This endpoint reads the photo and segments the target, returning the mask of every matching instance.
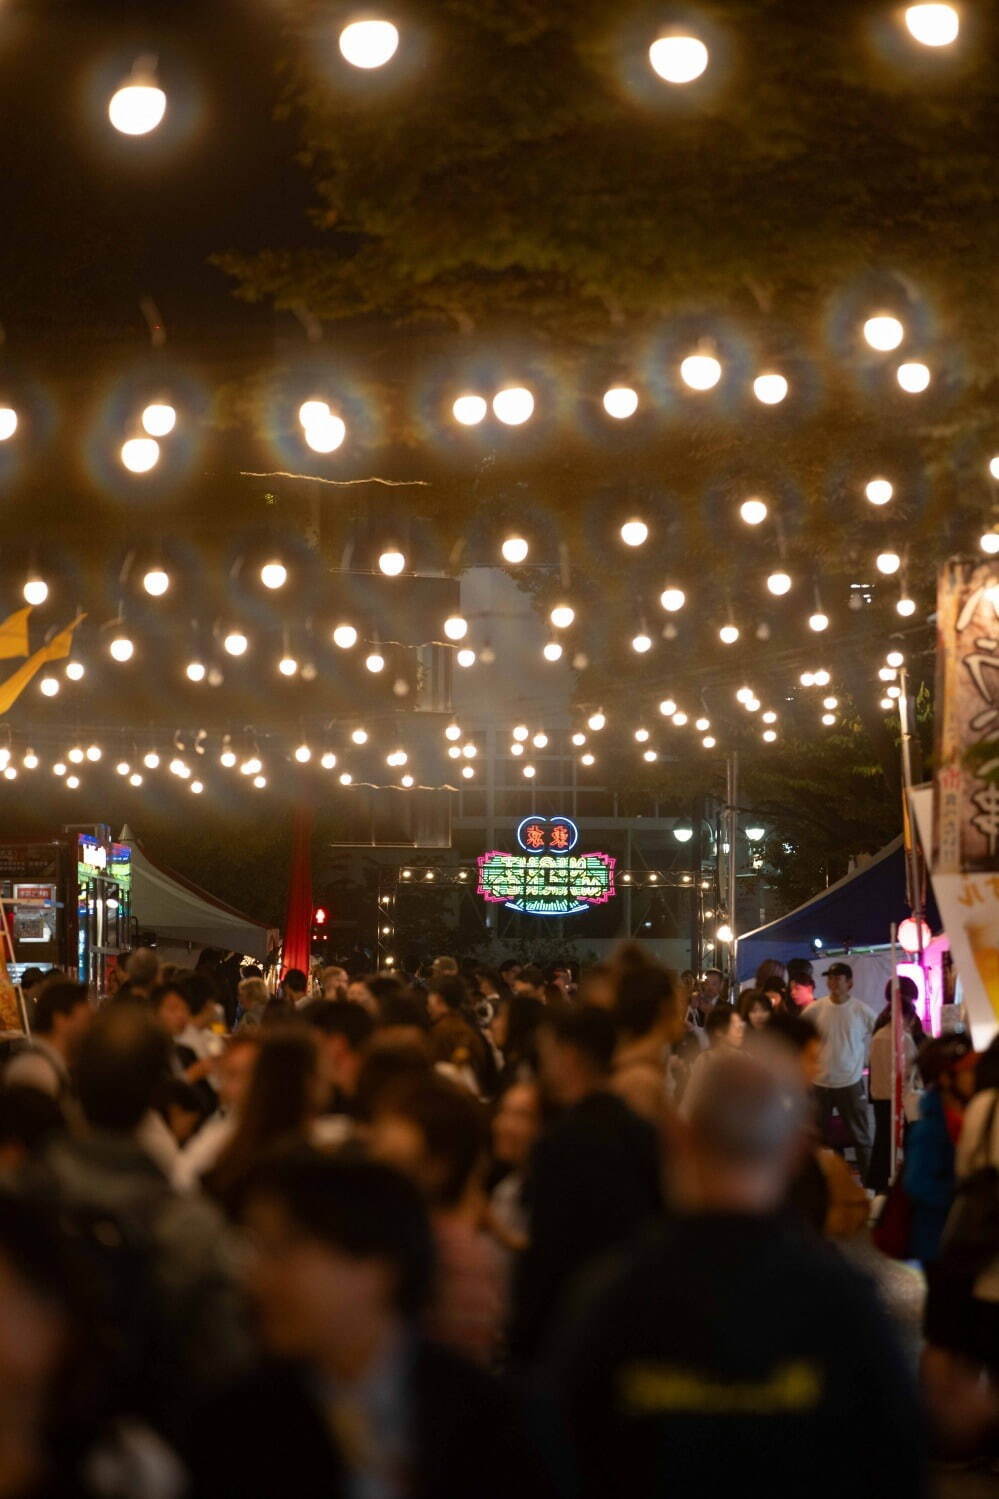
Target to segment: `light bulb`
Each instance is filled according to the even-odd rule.
[[[757,526],[765,521],[769,512],[766,502],[756,496],[744,501],[740,507],[740,516],[745,523],[752,526]]]
[[[886,504],[892,499],[894,492],[893,486],[888,480],[881,478],[875,478],[867,483],[865,490],[866,497],[870,503],[879,506]]]
[[[304,431],[305,441],[311,450],[324,455],[338,450],[342,445],[346,436],[346,427],[344,421],[335,413],[329,412],[326,416],[309,424]]]
[[[279,660],[278,667],[279,673],[286,677],[291,677],[297,674],[298,668],[298,664],[297,659],[289,655],[285,655]]]
[[[823,611],[817,611],[810,616],[808,621],[810,629],[816,633],[820,633],[826,630],[829,624],[829,618]]]
[[[886,696],[880,699],[879,704],[880,708],[884,711],[890,711],[895,705],[894,699]]]
[[[993,479],[999,480],[999,455],[992,457],[989,463],[989,473]]]
[[[549,617],[552,626],[558,629],[564,629],[571,626],[575,618],[575,611],[571,606],[564,604],[555,606],[551,609]]]
[[[543,653],[544,659],[550,662],[556,662],[562,657],[563,651],[562,645],[557,641],[548,641],[543,648]]]
[[[77,661],[70,661],[65,668],[65,673],[68,678],[73,681],[79,681],[85,676],[85,669],[83,664]]]
[[[838,699],[833,696],[828,696],[823,699],[823,706],[825,709],[830,711],[838,708],[839,704]]]
[[[927,365],[917,361],[904,363],[899,366],[896,372],[897,381],[902,390],[911,394],[921,393],[927,389],[930,383],[931,374]]]
[[[388,63],[395,54],[399,44],[399,31],[392,22],[382,19],[367,19],[353,22],[345,26],[339,35],[339,49],[345,60],[353,66],[365,70],[376,69]]]
[[[260,579],[264,586],[270,590],[276,590],[280,588],[286,583],[288,574],[286,566],[278,560],[273,560],[263,564],[260,570]]]
[[[926,47],[939,47],[951,45],[958,38],[960,26],[959,14],[952,5],[939,3],[923,3],[909,6],[905,13],[905,23],[912,37]]]
[[[759,375],[754,381],[753,390],[758,400],[763,404],[774,405],[781,403],[788,394],[788,382],[784,376],[774,373]]]
[[[137,788],[143,784],[143,778],[141,774],[137,772],[133,772],[129,777],[129,783],[132,787]]]
[[[529,729],[524,725],[516,725],[512,731],[512,736],[514,740],[524,742],[529,736]]]
[[[325,751],[321,757],[320,764],[323,769],[328,770],[335,768],[337,761],[336,755],[329,751]]]
[[[224,638],[223,645],[226,652],[234,657],[240,657],[245,654],[248,648],[248,638],[239,630],[232,630]]]
[[[647,742],[650,737],[650,732],[645,728],[639,728],[634,731],[634,737],[637,742],[642,743]]]
[[[814,683],[819,687],[828,685],[831,679],[829,671],[823,668],[815,672],[814,677]]]
[[[999,532],[994,531],[990,531],[983,534],[980,539],[980,544],[981,550],[987,554],[992,555],[999,553]]]
[[[880,352],[889,352],[899,347],[904,337],[904,327],[898,318],[889,314],[878,314],[870,318],[864,323],[863,336],[870,347]]]
[[[536,769],[532,764],[528,764],[523,767],[522,772],[525,778],[532,779],[536,776]]]
[[[464,669],[468,669],[474,665],[477,659],[475,651],[469,648],[463,648],[456,653],[455,659],[458,666]]]
[[[685,35],[674,35],[659,38],[650,45],[649,59],[654,72],[666,82],[677,85],[683,85],[694,81],[706,71],[709,59],[708,49],[699,38]]]
[[[120,635],[112,639],[109,646],[110,655],[117,663],[126,663],[131,659],[134,653],[134,645],[131,639],[126,636]]]
[[[414,778],[411,774],[406,774],[401,777],[400,784],[407,789],[412,787],[415,783]]]
[[[75,764],[79,764],[83,762],[84,758],[84,752],[81,746],[74,746],[69,751],[67,757],[69,761]]]
[[[702,740],[702,746],[707,749],[713,749],[716,745],[716,740],[712,735],[707,735]]]
[[[127,777],[131,771],[131,767],[128,761],[122,760],[116,764],[116,773],[123,777]]]
[[[199,780],[196,779],[191,781],[189,789],[192,794],[199,795],[203,793],[204,789],[203,783]]]
[[[722,643],[728,645],[732,644],[738,641],[740,633],[738,627],[732,624],[726,624],[719,629],[719,638]]]
[[[259,774],[253,778],[253,784],[256,789],[264,789],[267,785],[267,779],[263,774]]]
[[[686,357],[682,362],[680,368],[681,377],[686,385],[691,389],[702,392],[712,389],[718,384],[722,373],[721,363],[713,356],[706,354],[694,354]]]
[[[762,721],[767,724],[774,724],[777,720],[777,714],[772,710],[768,710],[762,714]]]
[[[373,651],[366,657],[365,662],[366,669],[373,674],[378,674],[385,668],[385,658],[377,651]]]
[[[646,654],[652,647],[652,641],[650,636],[644,632],[638,632],[632,639],[631,646],[634,651],[639,654]]]
[[[710,720],[705,717],[701,717],[695,720],[694,726],[697,731],[701,733],[707,732],[711,728]]]
[[[25,602],[35,608],[45,603],[49,593],[48,583],[39,578],[29,578],[24,585],[22,592]]]
[[[464,639],[468,631],[468,622],[461,616],[455,615],[446,619],[444,623],[444,633],[451,641],[458,641]]]
[[[472,394],[459,397],[453,402],[452,413],[456,421],[463,426],[474,426],[480,424],[484,419],[487,413],[488,407],[486,400],[481,396]]]
[[[583,766],[590,767],[595,764],[595,756],[590,752],[585,752],[580,758],[580,762]]]
[[[237,763],[237,756],[231,748],[225,748],[219,756],[220,764],[224,767],[231,770]]]
[[[511,536],[504,540],[501,547],[501,554],[504,560],[512,564],[519,564],[526,560],[529,550],[528,542],[524,538],[517,536]]]
[[[151,597],[161,597],[168,591],[170,584],[169,575],[161,568],[157,567],[147,571],[143,578],[143,588]]]
[[[775,596],[784,596],[790,591],[792,584],[791,577],[786,572],[778,570],[768,576],[766,584],[768,591]]]
[[[686,725],[688,721],[688,715],[682,711],[677,711],[672,717],[673,724],[678,727],[682,727]]]
[[[571,741],[574,746],[581,747],[586,743],[586,736],[580,732],[576,732],[571,737]]]
[[[343,771],[339,777],[339,783],[344,786],[348,786],[352,784],[353,778],[349,772]]]
[[[521,757],[524,753],[524,745],[519,742],[513,742],[510,747],[510,753],[515,757]]]
[[[451,723],[445,728],[444,737],[448,740],[452,742],[459,740],[462,736],[462,731],[460,727],[457,723]]]
[[[122,134],[137,136],[148,134],[158,126],[164,118],[167,102],[165,92],[138,66],[131,78],[116,91],[109,101],[108,114],[112,126]]]
[[[86,751],[86,759],[92,763],[98,763],[102,758],[102,749],[97,744],[91,744]]]
[[[492,405],[495,416],[504,424],[514,426],[524,424],[534,412],[534,398],[531,392],[523,387],[508,387],[495,394]]]
[[[157,769],[161,763],[159,754],[155,751],[148,751],[143,758],[143,762],[147,769]]]
[[[18,420],[16,411],[10,407],[5,405],[0,407],[0,441],[9,440],[17,430]]]
[[[123,443],[120,453],[122,463],[129,471],[138,474],[149,472],[159,460],[160,450],[158,442],[150,437],[128,439]]]
[[[658,711],[665,717],[671,717],[677,712],[677,704],[673,699],[667,698],[659,702]]]
[[[311,749],[308,745],[303,743],[298,746],[294,752],[294,759],[300,764],[306,764],[312,759],[312,753]]]
[[[368,733],[362,726],[352,731],[351,735],[351,739],[354,744],[360,746],[368,742]]]
[[[176,424],[177,414],[173,406],[164,402],[158,402],[148,405],[142,412],[141,423],[146,433],[153,438],[160,438],[168,435],[173,431]]]
[[[620,535],[623,542],[630,547],[637,547],[641,545],[647,540],[649,532],[648,527],[644,521],[634,519],[624,523],[620,529]]]
[[[660,596],[661,607],[667,612],[677,612],[685,606],[686,598],[683,590],[674,586],[669,586],[663,590]]]
[[[68,775],[65,780],[65,784],[68,788],[73,790],[78,789],[81,783],[79,777],[75,775]]]
[[[61,761],[58,761],[52,764],[52,772],[55,776],[60,777],[65,776],[67,771],[67,767],[65,763]]]
[[[886,662],[888,666],[897,669],[904,665],[904,656],[902,652],[894,650],[886,654]]]
[[[876,561],[877,568],[883,575],[890,576],[898,572],[901,565],[901,558],[896,552],[886,551],[878,554]]]
[[[645,762],[650,763],[657,761],[658,757],[657,751],[651,748],[644,751],[642,757]]]
[[[829,712],[822,715],[821,721],[824,726],[832,726],[837,722],[835,713]]]
[[[608,415],[616,419],[626,419],[630,417],[636,412],[639,402],[638,394],[634,389],[624,386],[617,386],[607,390],[603,397],[603,406]]]
[[[715,935],[716,941],[725,944],[733,942],[733,933],[730,925],[726,923],[722,923],[717,929]]]
[[[358,641],[358,632],[354,626],[344,623],[335,627],[332,633],[333,642],[340,649],[351,649]]]
[[[763,731],[762,738],[764,742],[769,743],[775,742],[777,738],[777,732],[771,728]]]
[[[33,770],[37,768],[39,764],[39,759],[33,750],[29,748],[24,755],[22,761],[23,767],[28,770]]]
[[[600,732],[605,726],[606,722],[606,718],[603,712],[598,710],[589,717],[587,721],[589,729],[594,732]]]
[[[379,556],[378,565],[381,572],[388,576],[397,576],[402,573],[406,565],[405,556],[396,547],[390,547]]]
[[[303,429],[319,424],[329,419],[331,412],[327,402],[318,398],[309,398],[299,407],[298,418]]]
[[[916,603],[913,599],[903,596],[897,602],[895,607],[898,614],[903,617],[911,617],[916,611]]]

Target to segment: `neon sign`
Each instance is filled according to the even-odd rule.
[[[517,828],[517,841],[523,853],[517,854],[494,851],[478,856],[478,894],[490,902],[499,903],[524,914],[558,916],[578,914],[593,906],[607,903],[616,893],[614,881],[615,858],[603,853],[574,854],[580,835],[574,822],[563,816],[548,818],[533,816],[524,819]]]

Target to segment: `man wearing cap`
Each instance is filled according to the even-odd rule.
[[[835,962],[822,975],[828,979],[829,994],[818,999],[803,1012],[816,1026],[822,1039],[820,1069],[815,1088],[821,1126],[825,1134],[833,1112],[838,1113],[855,1151],[861,1180],[866,1181],[869,1170],[873,1136],[871,1113],[863,1076],[875,1022],[874,1014],[851,994],[853,979],[852,967],[842,962]]]

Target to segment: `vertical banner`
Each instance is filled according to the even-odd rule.
[[[309,975],[311,963],[311,941],[313,917],[312,846],[314,811],[313,805],[303,803],[296,808],[293,824],[293,836],[288,897],[283,937],[282,979],[291,968],[299,969]]]

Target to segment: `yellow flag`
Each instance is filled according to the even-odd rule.
[[[31,611],[31,605],[14,612],[0,624],[0,659],[8,659],[27,657],[29,648],[28,622]]]
[[[37,651],[0,686],[0,715],[6,714],[40,669],[47,663],[65,658],[71,651],[74,631],[84,618],[85,614],[79,614],[75,620],[48,643]]]

